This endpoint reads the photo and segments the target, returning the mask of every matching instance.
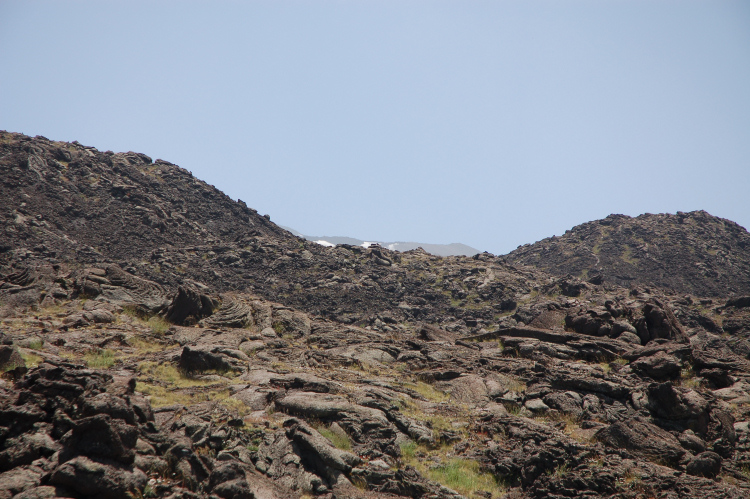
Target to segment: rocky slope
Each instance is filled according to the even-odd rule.
[[[666,214],[646,214],[633,218],[622,215],[611,215],[605,219],[586,223],[575,227],[560,237],[548,238],[533,244],[522,246],[506,256],[510,263],[529,265],[557,275],[573,275],[587,280],[600,278],[620,286],[654,285],[681,293],[688,293],[700,296],[721,296],[750,293],[750,234],[736,223],[710,215],[703,210],[688,213]]]
[[[624,288],[613,283],[554,276],[489,255],[441,258],[418,251],[396,253],[383,248],[323,247],[297,238],[174,166],[131,153],[116,154],[14,134],[0,135],[0,174],[4,211],[0,282],[0,498],[211,497],[215,498],[380,497],[444,498],[559,497],[748,497],[750,488],[750,296],[702,298],[664,291],[653,285]],[[132,185],[125,195],[117,185]]]

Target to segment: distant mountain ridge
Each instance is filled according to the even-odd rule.
[[[645,214],[634,218],[623,215],[610,215],[604,219],[581,224],[566,232],[563,236],[547,238],[533,244],[524,245],[505,256],[509,263],[529,265],[556,275],[571,275],[585,279],[601,278],[605,281],[623,286],[654,285],[682,293],[688,293],[700,296],[721,296],[750,293],[750,234],[737,223],[711,215],[703,210],[688,213],[666,214]]]
[[[342,236],[308,236],[288,227],[280,226],[297,236],[324,245],[329,245],[333,246],[341,244],[368,247],[373,244],[377,244],[390,250],[403,252],[413,250],[421,247],[424,251],[437,256],[471,256],[482,252],[472,247],[460,243],[438,244],[411,242],[387,242],[363,240],[355,238]]]

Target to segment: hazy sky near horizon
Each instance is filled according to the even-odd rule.
[[[702,209],[750,228],[750,1],[438,1],[76,1],[0,1],[0,129],[91,145],[101,150],[136,151],[177,164],[281,224],[310,235],[347,236],[370,240],[464,243],[497,255],[612,213],[632,215]]]

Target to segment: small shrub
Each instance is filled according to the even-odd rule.
[[[364,491],[367,490],[367,482],[365,478],[360,476],[355,476],[351,478],[351,480],[352,484],[359,489]]]
[[[144,315],[142,311],[141,311],[134,305],[124,305],[122,312],[123,314],[136,319],[143,319]]]
[[[687,367],[682,369],[680,377],[680,385],[684,387],[696,389],[701,387],[701,379],[696,376],[691,365]]]
[[[554,470],[550,470],[548,474],[558,478],[565,476],[570,470],[570,465],[566,463],[556,467]]]
[[[168,331],[171,326],[169,322],[163,318],[159,316],[155,316],[148,319],[147,323],[151,329],[154,334],[163,335]]]
[[[508,407],[506,407],[507,411],[510,415],[516,416],[520,416],[522,409],[523,409],[521,405],[515,404],[513,404]]]
[[[143,497],[146,498],[153,498],[157,497],[157,493],[156,491],[151,484],[147,484],[143,491]]]

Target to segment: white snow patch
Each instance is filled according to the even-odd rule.
[[[313,242],[323,246],[330,247],[335,247],[336,245],[327,241],[323,240],[318,240]]]

